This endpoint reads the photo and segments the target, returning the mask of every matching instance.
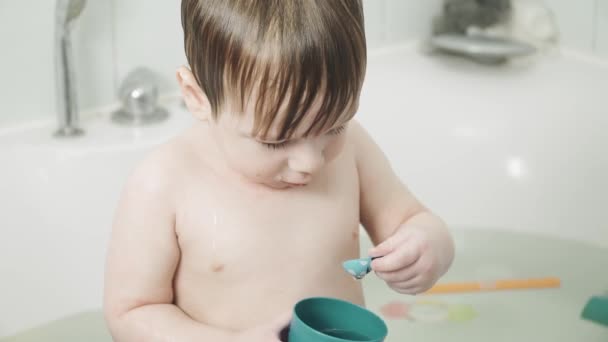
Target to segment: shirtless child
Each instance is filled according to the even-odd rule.
[[[278,341],[278,332],[287,325],[295,302],[311,296],[333,297],[364,305],[361,284],[340,268],[343,261],[359,257],[359,224],[363,226],[376,246],[368,255],[383,256],[372,263],[373,270],[394,290],[406,294],[420,293],[431,287],[449,268],[454,255],[452,238],[443,222],[422,205],[395,175],[383,153],[354,118],[366,68],[366,44],[361,0],[310,1],[292,0],[182,0],[182,21],[189,68],[179,67],[176,76],[188,109],[196,119],[193,126],[156,150],[135,169],[127,182],[116,214],[107,260],[104,313],[115,341],[237,341],[260,342]]]

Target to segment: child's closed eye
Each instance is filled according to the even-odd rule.
[[[262,143],[264,146],[270,149],[275,150],[285,148],[289,143],[289,141],[283,141],[285,142],[273,143]]]
[[[338,135],[342,133],[343,133],[346,128],[346,124],[343,125],[338,127],[337,127],[329,131],[327,134],[334,135]]]
[[[268,148],[268,149],[275,150],[281,149],[286,147],[292,142],[290,141],[282,141],[284,142],[271,143],[267,143],[261,142],[264,146]],[[334,128],[326,133],[328,135],[338,135],[342,134],[345,130],[346,128],[346,124],[343,125],[335,128]]]

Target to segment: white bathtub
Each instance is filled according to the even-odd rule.
[[[358,118],[384,149],[398,173],[420,198],[456,228],[496,229],[534,233],[584,242],[597,246],[608,246],[608,152],[608,66],[566,54],[552,57],[527,66],[483,67],[462,60],[424,57],[412,46],[377,52],[370,56],[367,78]],[[132,129],[110,124],[107,110],[88,117],[84,124],[87,134],[82,138],[58,140],[51,137],[53,120],[0,129],[0,225],[3,237],[0,241],[0,338],[67,315],[100,308],[105,250],[114,208],[124,179],[134,163],[152,147],[188,125],[191,119],[175,99],[167,104],[172,113],[170,121],[157,126]]]

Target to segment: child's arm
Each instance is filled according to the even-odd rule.
[[[119,341],[232,341],[230,333],[209,327],[194,321],[176,306],[172,304],[174,297],[172,284],[174,274],[180,255],[174,228],[174,205],[169,184],[163,184],[168,177],[158,177],[160,170],[150,171],[158,167],[139,168],[128,182],[116,214],[108,255],[105,280],[104,313],[114,340]]]
[[[390,287],[399,292],[412,294],[422,292],[430,288],[447,270],[451,264],[454,253],[453,241],[443,221],[429,211],[412,195],[393,171],[386,157],[363,128],[358,123],[353,122],[351,132],[355,146],[356,159],[360,185],[360,210],[361,222],[369,234],[376,247],[369,251],[370,257],[383,256],[373,261],[372,267],[380,277],[386,281]]]

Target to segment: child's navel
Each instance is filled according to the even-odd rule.
[[[359,231],[357,230],[352,232],[352,236],[353,240],[358,240],[359,238]]]

